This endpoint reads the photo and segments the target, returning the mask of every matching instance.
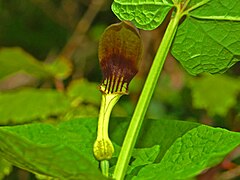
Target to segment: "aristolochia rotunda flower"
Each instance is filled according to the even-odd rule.
[[[128,22],[121,22],[121,23],[110,25],[104,32],[100,41],[99,48],[99,57],[101,68],[103,75],[103,81],[100,87],[100,89],[103,93],[110,94],[112,93],[127,94],[128,90],[128,86],[133,77],[135,76],[138,70],[137,69],[138,62],[141,57],[142,53],[142,44],[140,36],[138,30]]]
[[[102,99],[100,111],[99,115],[97,137],[93,147],[93,152],[96,159],[100,161],[100,165],[103,172],[107,175],[108,173],[108,168],[109,164],[108,160],[111,159],[114,149],[113,145],[108,135],[108,130],[109,120],[112,109],[122,95],[128,93],[128,87],[130,82],[137,73],[137,68],[138,62],[141,57],[142,53],[142,42],[139,34],[137,29],[129,23],[125,22],[121,22],[121,23],[110,25],[104,32],[100,40],[99,47],[99,59],[101,68],[103,75],[103,80],[100,86],[100,89],[102,93]]]

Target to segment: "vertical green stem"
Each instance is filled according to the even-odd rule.
[[[179,21],[181,17],[181,14],[178,7],[177,11],[174,17],[171,19],[161,43],[154,60],[146,81],[134,113],[126,135],[116,166],[113,176],[114,179],[119,180],[125,179],[124,178],[133,149],[135,145],[142,123],[148,107],[156,85],[161,71],[167,55],[169,51],[171,45],[178,26]]]
[[[107,160],[102,160],[100,163],[100,168],[102,172],[102,174],[106,177],[110,176],[109,175],[109,161]]]

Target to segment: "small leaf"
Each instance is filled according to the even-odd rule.
[[[68,86],[67,93],[68,96],[73,99],[74,103],[74,104],[87,103],[91,103],[97,105],[99,105],[101,101],[101,94],[98,90],[99,85],[97,83],[91,82],[88,81],[84,79],[79,79],[81,80],[76,80],[72,81],[70,85]]]
[[[127,172],[126,174],[130,176],[128,178],[133,176],[134,173],[135,175],[135,170],[137,171],[138,167],[139,169],[146,165],[154,163],[160,151],[160,147],[159,145],[155,145],[155,146],[148,148],[135,148],[133,151],[132,156],[132,160],[129,166],[128,167]],[[114,150],[113,160],[118,157],[121,149],[121,147],[114,143],[113,142],[115,151]],[[110,172],[114,172],[115,165],[110,168]]]
[[[240,133],[232,132],[219,128],[213,128],[205,125],[201,125],[187,132],[181,137],[175,140],[175,141],[168,150],[165,154],[160,163],[148,165],[141,169],[138,175],[135,179],[187,179],[193,177],[201,172],[205,169],[215,165],[223,160],[224,157],[236,147],[240,144]]]
[[[92,180],[97,179],[104,179],[100,172],[97,169],[98,163],[94,158],[92,152],[92,144],[93,144],[96,131],[94,127],[98,124],[96,119],[82,119],[80,120],[74,120],[62,123],[57,127],[47,124],[40,123],[25,125],[4,127],[0,127],[0,154],[14,165],[32,172],[54,177],[60,179],[88,179]]]
[[[116,16],[121,20],[125,20],[132,21],[138,28],[146,30],[152,30],[156,28],[163,22],[169,11],[173,8],[173,3],[169,0],[157,0],[159,1],[153,0],[140,0],[136,1],[128,0],[114,0],[113,4],[112,5],[112,9]]]
[[[212,73],[222,73],[226,71],[238,61],[240,61],[240,13],[240,1],[231,0],[227,1],[217,0],[206,1],[205,4],[189,12],[188,15],[184,21],[179,27],[173,44],[172,51],[173,56],[177,59],[190,74],[194,75],[205,72]],[[189,8],[203,1],[195,0],[190,3]]]
[[[2,79],[12,74],[14,74],[18,72],[24,72],[34,76],[38,78],[45,78],[50,76],[50,75],[43,65],[42,63],[41,63],[33,57],[19,48],[4,48],[0,50],[0,79]]]
[[[68,99],[63,94],[58,92],[54,90],[44,89],[23,89],[18,91],[4,92],[0,92],[0,124],[14,123],[14,124],[32,121],[32,120],[43,119],[55,115],[60,115],[66,113],[70,107],[70,103]]]
[[[50,72],[49,73],[53,74],[54,77],[58,79],[65,79],[71,75],[72,71],[72,66],[71,61],[63,57],[58,57],[58,58],[54,60],[51,64],[47,64],[45,65],[46,69]]]
[[[1,158],[0,159],[0,179],[4,179],[5,176],[9,175],[12,170],[12,165],[8,162],[5,160]]]
[[[237,96],[240,92],[240,81],[239,79],[235,79],[227,76],[222,76],[224,75],[219,76],[213,75],[215,76],[204,76],[199,79],[195,79],[190,81],[190,86],[192,90],[193,102],[193,106],[196,108],[201,109],[205,109],[209,114],[210,115],[217,115],[226,116],[230,108],[234,107],[237,103]]]
[[[132,156],[134,159],[130,165],[128,170],[127,173],[127,174],[131,174],[135,168],[147,165],[154,163],[159,154],[160,150],[160,146],[158,145],[156,145],[150,148],[138,148],[134,149]]]

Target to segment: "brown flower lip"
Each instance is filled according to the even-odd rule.
[[[103,80],[101,86],[100,84],[100,89],[103,93],[108,94],[116,93],[119,94],[128,94],[128,87],[130,82],[136,74],[138,70],[137,67],[138,62],[141,58],[142,52],[142,42],[139,33],[135,27],[129,23],[123,21],[123,22],[111,25],[105,30],[100,40],[99,47],[99,59],[101,68],[103,75]]]

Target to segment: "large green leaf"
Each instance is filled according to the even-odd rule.
[[[226,116],[229,109],[237,105],[237,97],[240,92],[240,80],[238,79],[222,75],[211,75],[207,76],[204,76],[198,79],[194,79],[190,81],[190,86],[192,90],[193,104],[194,107],[200,109],[205,109],[208,113],[210,115],[217,115]]]
[[[175,179],[178,177],[183,179],[194,176],[205,169],[218,163],[232,150],[240,143],[240,134],[218,128],[214,128],[196,123],[170,120],[146,120],[137,143],[137,147],[144,147],[144,149],[134,149],[133,160],[130,166],[128,179],[137,174],[137,179]],[[38,173],[59,178],[76,178],[85,179],[90,175],[90,179],[101,178],[97,169],[98,163],[94,158],[92,152],[92,146],[96,136],[97,118],[80,118],[60,123],[57,127],[47,124],[39,123],[28,125],[23,125],[8,127],[0,127],[0,155],[5,158],[13,164],[24,169]],[[120,146],[127,129],[129,119],[121,118],[112,118],[110,126],[110,138]]]
[[[187,17],[178,29],[175,40],[173,44],[172,53],[176,59],[180,61],[183,66],[190,74],[195,75],[203,72],[216,73],[222,73],[228,69],[238,61],[240,60],[240,13],[240,1],[232,0],[227,1],[219,0],[212,0],[210,1],[205,1],[202,6],[189,12]],[[191,0],[189,7],[191,7],[203,1],[199,0]]]
[[[92,152],[92,145],[95,139],[96,127],[97,123],[96,119],[79,119],[61,123],[61,124],[56,127],[48,124],[41,124],[39,123],[27,125],[23,125],[8,127],[0,127],[0,155],[5,158],[14,165],[33,172],[50,176],[60,179],[104,179],[98,170],[97,171],[98,163],[94,158]]]
[[[18,72],[22,72],[30,74],[35,76],[36,77],[44,78],[50,76],[49,72],[47,71],[43,65],[43,64],[38,61],[33,57],[22,50],[23,49],[17,48],[4,48],[0,50],[0,79],[1,79],[12,74],[14,74]]]
[[[135,179],[186,179],[190,178],[200,173],[205,169],[217,164],[231,151],[240,144],[240,133],[232,132],[219,128],[213,128],[205,125],[201,125],[187,132],[181,137],[177,138],[165,154],[160,163],[148,165],[141,169],[138,175]]]
[[[70,107],[70,103],[68,99],[63,94],[58,92],[54,90],[44,89],[23,89],[18,91],[6,92],[0,92],[0,124],[15,123],[13,124],[26,122],[38,119],[42,119],[46,118],[50,116],[58,115],[66,113]]]
[[[138,139],[136,147],[141,148],[151,147],[155,145],[160,145],[161,150],[158,156],[157,161],[161,161],[160,160],[164,155],[169,148],[176,139],[182,136],[187,132],[192,129],[198,126],[199,126],[199,124],[182,121],[166,120],[156,120],[148,119],[146,120],[145,120]],[[126,120],[116,119],[118,120],[112,120],[110,124],[110,135],[113,140],[119,145],[121,145],[125,135],[128,125],[130,119]]]
[[[115,14],[119,19],[132,21],[136,26],[136,27],[147,30],[151,30],[156,28],[162,23],[166,16],[173,6],[172,2],[169,0],[158,0],[160,1],[152,0],[139,0],[135,1],[129,0],[114,0],[113,4],[112,5],[112,9]]]
[[[137,143],[136,147],[150,147],[154,145],[160,145],[160,152],[155,162],[157,164],[147,165],[141,169],[136,179],[177,179],[178,176],[181,179],[186,179],[194,176],[206,169],[217,164],[232,150],[238,145],[240,144],[240,133],[231,132],[220,128],[215,128],[191,122],[168,120],[149,120],[145,120],[139,137]],[[118,144],[122,145],[123,134],[125,134],[128,124],[128,120],[112,119],[110,127],[110,137]]]

